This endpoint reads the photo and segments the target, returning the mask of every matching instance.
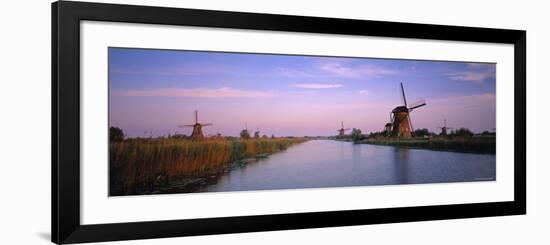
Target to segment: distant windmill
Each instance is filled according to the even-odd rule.
[[[247,127],[247,123],[245,123],[245,127],[240,133],[240,137],[243,139],[249,139],[250,137],[250,135]]]
[[[390,137],[392,133],[392,123],[390,122],[391,123],[386,123],[384,127],[384,131],[385,137]],[[390,117],[391,119],[391,116]]]
[[[199,111],[195,110],[195,124],[189,125],[179,125],[180,129],[182,127],[193,127],[193,130],[191,135],[191,139],[194,140],[199,140],[204,139],[204,135],[202,131],[202,127],[214,125],[211,123],[199,123],[198,118],[198,112]]]
[[[338,133],[338,137],[342,138],[343,137],[345,136],[345,131],[350,130],[350,128],[344,128],[344,125],[342,120],[341,124],[341,128],[336,131],[340,132]]]
[[[452,127],[447,127],[446,123],[446,119],[444,119],[444,123],[443,127],[437,127],[441,129],[441,131],[440,135],[445,136],[446,136],[448,131],[446,130],[453,129]]]
[[[259,137],[260,139],[260,132],[258,127],[257,129],[254,133],[254,138],[258,139]]]
[[[407,102],[402,82],[401,84],[400,82],[401,96],[403,106],[398,106],[392,110],[392,114],[391,118],[392,124],[392,137],[401,138],[411,138],[413,130],[410,114],[413,110],[426,105],[426,102],[423,100],[413,103],[410,107]]]

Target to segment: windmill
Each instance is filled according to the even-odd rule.
[[[341,138],[345,136],[345,131],[350,130],[350,128],[344,128],[344,125],[342,120],[341,124],[341,128],[336,131],[340,132],[338,133],[338,137]]]
[[[247,123],[245,121],[245,127],[240,133],[240,137],[243,139],[249,139],[250,137],[250,135],[247,127]]]
[[[257,129],[254,133],[254,138],[258,139],[259,137],[260,139],[260,132],[258,127]]]
[[[191,139],[194,140],[199,140],[204,139],[204,135],[202,131],[202,127],[214,125],[211,123],[199,123],[198,118],[198,112],[199,111],[195,110],[195,124],[189,125],[179,125],[180,129],[182,127],[193,127],[193,130],[191,135]]]
[[[441,131],[440,135],[445,136],[447,135],[447,130],[452,129],[454,128],[450,127],[447,127],[446,124],[446,119],[444,119],[444,123],[443,127],[437,127],[441,129]]]
[[[392,123],[390,122],[391,123],[386,123],[384,127],[384,136],[386,137],[390,137],[392,133]]]
[[[391,117],[392,125],[392,137],[401,138],[409,138],[413,135],[411,133],[413,130],[410,114],[413,110],[426,105],[426,102],[423,100],[416,102],[408,106],[404,90],[402,82],[400,83],[401,97],[403,105],[395,107],[392,111]]]

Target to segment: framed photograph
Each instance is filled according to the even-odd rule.
[[[52,241],[58,244],[356,225],[525,214],[526,210],[526,127],[526,31],[513,30],[311,17],[60,1],[52,4]]]

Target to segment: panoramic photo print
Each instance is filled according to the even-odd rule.
[[[124,48],[110,47],[108,51],[109,109],[109,196],[315,188],[487,181],[496,181],[496,64],[492,63],[319,56]]]

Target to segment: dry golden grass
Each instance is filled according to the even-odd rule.
[[[159,176],[170,179],[177,177],[189,177],[200,176],[222,170],[231,163],[242,159],[255,157],[261,154],[267,154],[285,150],[290,146],[304,141],[304,139],[294,139],[282,138],[268,139],[230,140],[224,138],[210,139],[199,141],[194,141],[183,139],[161,138],[157,139],[131,139],[120,142],[110,142],[110,183],[111,193],[128,194],[153,183]]]

